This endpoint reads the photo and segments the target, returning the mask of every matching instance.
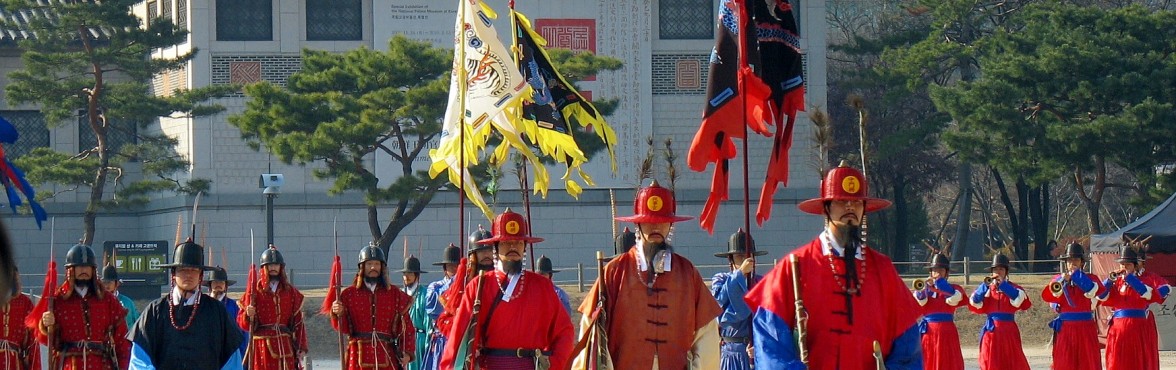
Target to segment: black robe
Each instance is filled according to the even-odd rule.
[[[134,344],[133,352],[138,354],[140,350],[147,355],[156,369],[198,369],[219,370],[234,354],[243,340],[234,320],[230,318],[220,302],[205,294],[200,297],[197,315],[190,327],[182,331],[176,329],[171,323],[168,300],[172,296],[168,295],[149,303],[127,336]],[[192,314],[193,306],[176,307],[175,323],[180,326],[185,325]]]

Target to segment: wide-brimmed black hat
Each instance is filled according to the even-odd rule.
[[[545,256],[541,256],[537,262],[537,272],[541,274],[552,274],[560,272],[560,270],[554,270],[553,267],[552,262],[549,258]]]
[[[628,252],[629,249],[636,245],[636,235],[628,226],[623,231],[615,236],[614,243],[614,254],[619,255]]]
[[[998,253],[993,256],[993,258],[991,266],[987,268],[990,271],[997,267],[1003,267],[1007,269],[1009,268],[1010,261],[1008,257],[1001,253]]]
[[[945,254],[940,253],[933,254],[927,269],[942,268],[950,271],[950,260]],[[1006,262],[1006,268],[1007,266],[1007,260]]]
[[[412,255],[404,260],[404,268],[399,272],[406,273],[416,273],[420,274],[427,273],[427,271],[421,271],[421,264],[419,259]]]
[[[1059,256],[1059,260],[1065,260],[1071,258],[1080,258],[1085,261],[1087,259],[1086,255],[1085,250],[1082,245],[1075,242],[1067,245],[1064,253]]]
[[[1131,263],[1138,264],[1140,257],[1139,251],[1135,248],[1131,247],[1125,247],[1121,249],[1120,257],[1116,261],[1120,263]]]
[[[214,267],[210,272],[204,284],[205,285],[211,287],[211,283],[214,282],[221,281],[226,283],[226,287],[234,285],[237,282],[228,278],[227,270],[221,267]]]
[[[742,228],[740,228],[730,236],[728,244],[728,251],[714,254],[717,257],[728,258],[735,254],[747,254],[749,249],[754,248],[754,239],[749,236]],[[765,255],[769,252],[755,249],[754,256],[760,256]]]
[[[190,239],[176,246],[174,250],[172,264],[159,265],[159,267],[166,268],[189,267],[198,268],[207,271],[213,270],[215,268],[205,265],[205,257],[204,248]]]
[[[451,243],[446,247],[444,248],[441,261],[432,263],[432,265],[438,266],[442,266],[448,264],[456,265],[460,263],[461,255],[460,248],[455,245]]]

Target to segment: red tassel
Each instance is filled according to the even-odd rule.
[[[34,330],[38,329],[41,317],[44,313],[48,311],[48,303],[50,299],[55,293],[57,286],[57,266],[55,261],[51,260],[48,265],[47,272],[45,277],[43,291],[40,299],[32,311],[25,319],[25,326]]]
[[[329,290],[328,290],[320,308],[319,314],[330,315],[333,303],[338,299],[338,291],[341,279],[341,262],[340,257],[336,255],[333,262],[330,277]]]
[[[717,218],[719,206],[721,202],[729,199],[729,186],[728,182],[729,174],[729,161],[723,160],[717,164],[712,180],[711,189],[707,200],[699,217],[700,227],[708,232],[709,234],[713,234],[715,222]]]
[[[789,169],[789,154],[791,147],[795,120],[798,112],[804,110],[804,88],[801,87],[790,91],[784,96],[780,112],[787,117],[777,128],[773,143],[773,147],[763,187],[761,193],[756,215],[757,224],[761,226],[770,218],[774,196],[779,184],[788,185]]]

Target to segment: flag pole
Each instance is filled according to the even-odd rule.
[[[531,213],[529,179],[529,173],[527,169],[528,159],[524,157],[522,161],[520,179],[520,185],[524,206],[524,211],[529,233],[533,234],[533,227]],[[514,63],[517,67],[519,60],[519,35],[515,10],[515,0],[508,1],[512,39],[511,56]],[[531,270],[536,272],[536,263],[534,251],[534,243],[527,242],[527,246]]]
[[[465,118],[465,102],[468,86],[467,75],[465,69],[465,49],[466,41],[464,28],[466,24],[465,13],[466,0],[459,0],[459,10],[460,24],[457,28],[459,44],[454,46],[458,49],[458,59],[454,61],[455,71],[458,75],[450,78],[458,78],[459,99],[459,141],[460,181],[458,186],[459,190],[459,245],[464,256],[466,250],[466,237],[460,234],[465,228],[465,213],[464,208],[467,164],[466,155],[465,133],[466,129]]]
[[[752,230],[750,226],[750,203],[749,180],[749,147],[750,137],[747,119],[748,100],[746,93],[746,80],[743,76],[739,76],[739,88],[743,97],[741,101],[742,105],[741,114],[743,118],[742,130],[744,144],[742,148],[743,160],[742,167],[743,175],[744,227],[748,257],[753,259],[755,255],[755,248],[752,237]],[[750,37],[755,37],[755,34],[747,35],[749,29],[746,25],[750,18],[754,20],[753,7],[745,0],[739,0],[739,22],[738,20],[739,34],[738,46],[740,65],[747,65],[747,44]],[[749,287],[753,282],[751,278],[755,276],[755,266],[753,262],[752,271],[748,280]]]

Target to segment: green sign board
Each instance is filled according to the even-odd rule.
[[[118,268],[119,277],[126,284],[141,285],[168,285],[168,280],[167,270],[158,266],[169,263],[168,256],[170,249],[167,241],[106,241],[103,245],[104,260]]]

